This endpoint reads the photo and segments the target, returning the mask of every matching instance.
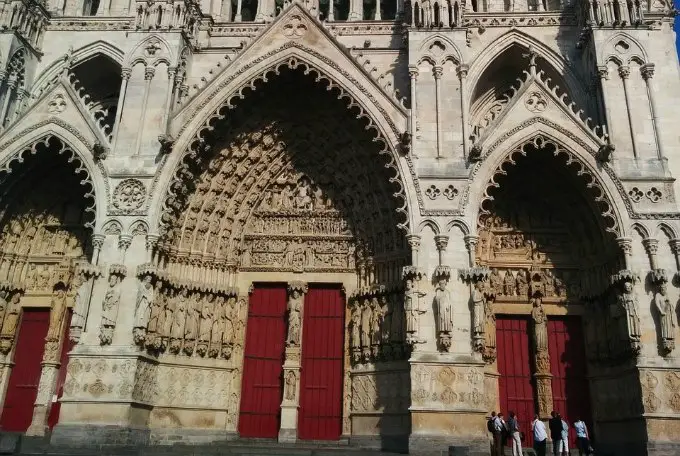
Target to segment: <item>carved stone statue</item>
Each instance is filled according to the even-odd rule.
[[[210,339],[210,346],[208,352],[209,357],[216,358],[221,351],[222,340],[225,326],[226,315],[225,300],[223,296],[218,295],[216,299],[212,323]]]
[[[507,270],[503,279],[503,294],[507,296],[514,296],[515,294],[516,282],[511,271]]]
[[[200,294],[196,292],[191,294],[191,295],[187,301],[186,310],[186,314],[184,334],[184,352],[188,355],[193,354],[194,344],[198,336],[199,316]]]
[[[372,315],[372,310],[370,306],[368,298],[363,297],[361,300],[361,345],[364,349],[368,349],[371,344],[371,333],[372,327],[371,323]]]
[[[406,316],[406,327],[407,339],[413,343],[421,341],[418,336],[420,319],[420,315],[425,312],[421,310],[420,301],[427,294],[422,292],[415,288],[413,280],[409,279],[406,281],[404,299],[404,308]]]
[[[496,318],[491,299],[485,299],[484,308],[484,316],[485,320],[484,327],[484,342],[485,346],[483,358],[488,362],[493,362],[496,358]]]
[[[66,314],[67,306],[66,290],[60,288],[56,290],[52,299],[51,304],[49,326],[46,341],[59,341],[63,324],[64,318]]]
[[[548,351],[547,317],[543,308],[541,298],[537,297],[533,299],[533,308],[531,314],[533,320],[535,349],[537,353],[542,353]]]
[[[166,290],[163,290],[156,294],[151,302],[146,335],[146,344],[148,348],[159,350],[163,330],[165,313],[166,299],[167,301]]]
[[[88,309],[89,305],[88,301],[89,297],[89,293],[83,285],[87,278],[81,273],[77,273],[72,280],[70,287],[74,295],[74,302],[73,311],[70,324],[69,336],[70,340],[77,343],[79,340],[86,323]]]
[[[303,299],[301,292],[296,289],[292,289],[290,295],[288,302],[288,336],[285,344],[290,347],[295,346],[299,346],[300,342],[301,320],[302,303]]]
[[[177,296],[171,301],[172,317],[172,324],[170,332],[170,351],[176,354],[180,351],[185,332],[184,333],[188,303],[188,293],[186,289],[181,289]]]
[[[7,310],[8,304],[8,303],[7,299],[8,295],[7,291],[3,290],[0,290],[0,328],[2,327],[2,323],[4,319]]]
[[[396,293],[392,295],[391,303],[392,301],[392,316],[390,340],[394,347],[402,344],[404,340],[404,309],[401,297]]]
[[[527,274],[524,269],[520,269],[516,276],[516,286],[518,295],[526,297],[528,295],[529,287]]]
[[[473,330],[473,343],[477,351],[483,351],[484,345],[485,321],[485,304],[486,300],[484,294],[484,290],[485,284],[482,280],[478,280],[474,285],[472,290]]]
[[[359,304],[359,300],[357,299],[352,307],[350,325],[350,343],[352,351],[352,359],[354,363],[358,363],[361,358],[361,318],[362,312]]]
[[[388,298],[386,294],[382,294],[380,297],[381,312],[382,316],[381,335],[381,339],[383,344],[389,343],[390,339],[393,310],[390,307]]]
[[[11,297],[5,315],[0,333],[0,352],[7,354],[11,350],[16,332],[18,324],[21,309],[20,304],[20,300],[21,296],[20,292],[14,292]]]
[[[630,280],[623,283],[623,292],[620,298],[621,304],[626,314],[626,329],[633,353],[638,353],[640,349],[640,342],[641,334],[640,321],[638,309],[638,301],[633,290],[633,284]]]
[[[286,378],[285,382],[286,386],[286,400],[291,401],[295,400],[296,394],[297,380],[295,372],[290,369],[286,374]]]
[[[434,299],[434,307],[437,313],[437,325],[438,337],[441,348],[447,351],[451,348],[451,334],[453,323],[453,312],[450,292],[446,288],[448,281],[446,278],[440,278],[437,283]]]
[[[212,293],[208,293],[201,301],[199,328],[198,333],[198,344],[196,350],[200,356],[205,356],[207,353],[211,335],[211,330],[213,323],[213,314],[215,311],[215,295]]]
[[[151,275],[147,274],[142,277],[142,282],[139,287],[136,302],[133,329],[133,338],[135,343],[142,346],[145,344],[147,327],[151,314],[151,307],[154,300],[154,288]]]
[[[116,323],[120,301],[121,291],[120,282],[120,278],[119,274],[109,273],[109,288],[106,293],[102,305],[102,312],[100,332],[99,338],[101,345],[107,345],[111,344]]]
[[[162,322],[163,322],[162,328],[161,347],[164,349],[168,347],[172,334],[172,328],[175,323],[174,312],[176,307],[177,295],[176,289],[168,288],[166,297],[164,301]]]
[[[235,335],[238,310],[236,306],[236,296],[229,296],[225,305],[225,312],[224,329],[222,341],[222,352],[221,356],[226,359],[230,359],[233,349],[236,333]]]
[[[659,313],[660,331],[662,346],[661,348],[664,354],[669,354],[675,349],[675,335],[676,321],[675,312],[672,304],[667,295],[667,283],[664,282],[659,285],[658,291],[655,295],[655,299],[654,299],[656,308]]]

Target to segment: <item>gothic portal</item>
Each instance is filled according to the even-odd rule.
[[[54,447],[119,442],[126,445],[202,444],[222,440],[262,438],[282,442],[326,441],[420,453],[459,445],[484,454],[490,447],[484,418],[493,410],[516,411],[526,435],[534,413],[544,420],[556,409],[571,423],[580,417],[588,424],[597,452],[627,456],[673,454],[680,449],[680,363],[677,352],[680,246],[675,177],[680,174],[680,142],[672,125],[680,96],[678,63],[671,31],[674,14],[669,2],[497,2],[346,0],[327,1],[121,2],[17,0],[0,8],[0,431],[42,436]]]

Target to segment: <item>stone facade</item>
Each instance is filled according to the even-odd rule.
[[[477,448],[488,448],[484,416],[500,405],[496,315],[530,316],[537,413],[545,417],[553,407],[546,324],[553,316],[581,316],[595,429],[601,449],[635,455],[680,452],[680,374],[677,273],[680,268],[680,215],[675,195],[680,167],[680,139],[675,129],[680,87],[670,2],[628,2],[369,1],[299,2],[236,0],[232,2],[6,0],[0,7],[0,152],[2,235],[0,242],[0,392],[6,392],[23,307],[51,308],[38,394],[28,435],[45,435],[49,413],[60,393],[61,412],[51,437],[53,444],[202,442],[237,437],[249,295],[254,282],[288,283],[288,309],[280,440],[296,440],[304,294],[311,283],[342,284],[347,299],[342,436],[364,442],[407,442],[412,450],[457,442]],[[63,393],[56,391],[66,333],[72,342]]]

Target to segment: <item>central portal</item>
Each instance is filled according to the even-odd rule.
[[[281,429],[297,424],[297,438],[307,440],[338,440],[342,432],[342,414],[344,354],[345,302],[341,286],[331,285],[314,285],[256,284],[251,293],[246,333],[239,428],[239,436],[253,438],[277,438]],[[297,423],[287,423],[284,416],[282,427],[282,409],[298,408]],[[302,333],[302,345],[296,344]],[[304,293],[303,306],[298,306]]]

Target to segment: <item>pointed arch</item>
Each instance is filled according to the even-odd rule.
[[[609,37],[603,46],[599,47],[598,57],[598,61],[605,62],[611,60],[617,61],[619,65],[625,64],[633,59],[646,63],[648,62],[648,57],[644,48],[639,41],[629,34],[621,31]]]
[[[555,149],[553,153],[555,157],[563,156],[566,165],[574,167],[574,173],[582,179],[595,198],[595,202],[601,206],[600,216],[607,221],[606,230],[620,237],[627,234],[631,225],[631,217],[634,213],[630,201],[626,197],[625,190],[612,169],[606,164],[599,163],[596,159],[597,150],[590,144],[560,126],[540,118],[535,119],[509,132],[490,147],[482,162],[476,164],[470,176],[470,192],[466,195],[467,200],[463,202],[469,214],[469,220],[478,220],[482,204],[489,199],[489,190],[497,185],[496,177],[505,173],[515,163],[514,154],[527,155],[523,149],[525,145],[552,145]]]
[[[21,164],[27,156],[45,152],[46,146],[55,141],[59,143],[58,153],[65,156],[67,162],[75,164],[75,173],[81,176],[81,185],[86,187],[85,198],[92,204],[85,210],[93,214],[93,220],[89,225],[96,230],[104,218],[106,210],[105,204],[97,204],[103,201],[108,201],[109,191],[105,167],[99,162],[94,162],[91,151],[93,146],[73,127],[59,119],[53,118],[47,121],[36,125],[32,128],[19,132],[10,139],[0,144],[0,180],[16,171],[16,165]]]
[[[55,60],[43,70],[35,81],[32,92],[34,98],[40,96],[46,89],[57,77],[63,71],[65,64],[74,67],[100,55],[112,61],[122,68],[125,54],[120,48],[104,40],[98,40],[72,51],[73,52],[60,57]]]
[[[650,236],[649,230],[642,224],[638,222],[635,222],[631,227],[630,232],[636,232],[640,235],[643,240],[649,238]]]
[[[406,127],[405,108],[395,100],[377,99],[375,91],[364,86],[355,75],[340,67],[336,62],[312,48],[290,40],[282,46],[244,65],[222,81],[217,81],[191,101],[173,120],[171,128],[177,139],[171,152],[160,166],[151,189],[152,194],[149,204],[152,230],[159,227],[162,205],[170,186],[172,177],[185,156],[205,141],[204,137],[212,131],[216,122],[225,118],[238,101],[244,99],[248,91],[254,91],[271,76],[279,74],[282,68],[303,69],[305,74],[310,74],[328,90],[338,91],[337,98],[345,101],[347,108],[365,123],[365,129],[372,132],[373,141],[381,145],[379,154],[387,158],[386,168],[391,172],[390,181],[399,187],[395,195],[400,201],[398,212],[404,216],[403,229],[414,223],[408,208],[407,186],[412,182],[406,182],[405,176],[413,176],[413,170],[403,171],[405,166],[411,168],[412,164],[400,158],[398,153],[402,133]]]
[[[567,63],[563,56],[547,45],[528,34],[517,29],[513,29],[498,38],[475,59],[471,62],[468,74],[468,83],[471,88],[477,87],[484,72],[490,65],[514,45],[519,46],[528,51],[530,47],[537,52],[539,58],[552,67],[556,73],[563,75],[566,87],[562,88],[583,105],[581,98],[586,91],[586,87],[581,82],[578,76]],[[470,90],[470,97],[474,90]],[[472,102],[469,97],[467,103]]]

